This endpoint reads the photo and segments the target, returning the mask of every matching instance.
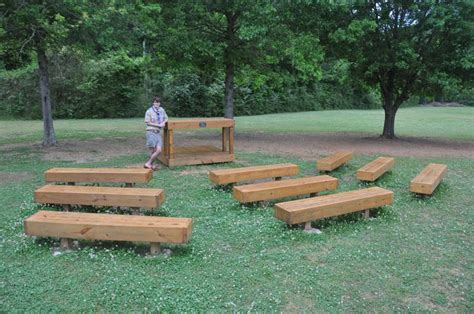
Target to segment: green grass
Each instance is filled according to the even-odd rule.
[[[382,132],[384,116],[383,110],[341,110],[337,111],[320,111],[241,117],[236,117],[236,131],[241,132],[303,133],[344,132],[357,132],[369,134],[378,134]],[[404,108],[399,110],[396,121],[396,134],[400,136],[409,136],[432,137],[465,140],[474,140],[474,108],[470,107],[452,108]],[[138,119],[64,120],[55,120],[55,127],[58,139],[88,139],[92,137],[130,137],[143,136],[143,119]],[[0,121],[0,144],[42,141],[42,121]]]
[[[432,158],[429,162],[445,163],[450,167],[447,175],[431,198],[416,198],[408,192],[408,181],[427,164],[428,160],[399,157],[393,171],[383,176],[376,185],[395,191],[395,204],[375,211],[376,218],[364,220],[357,214],[322,220],[314,225],[323,229],[323,235],[310,235],[297,228],[290,228],[274,218],[272,207],[241,206],[233,199],[229,191],[214,188],[207,179],[206,170],[252,164],[295,162],[301,166],[301,175],[315,175],[314,163],[260,154],[238,154],[235,164],[173,168],[157,172],[148,186],[164,188],[168,198],[158,214],[193,218],[193,234],[189,244],[181,246],[164,245],[174,250],[174,256],[149,258],[143,255],[148,247],[130,243],[81,241],[81,249],[54,257],[50,249],[58,243],[53,239],[32,239],[23,234],[23,219],[41,208],[33,203],[33,190],[43,184],[43,171],[54,166],[75,166],[73,163],[42,160],[40,152],[27,148],[14,148],[0,156],[0,178],[11,177],[0,182],[0,296],[1,312],[142,311],[188,312],[207,311],[271,312],[282,311],[337,312],[399,312],[416,311],[469,312],[473,307],[473,247],[474,200],[472,194],[474,183],[474,165],[473,160]],[[370,186],[356,181],[355,170],[376,156],[356,156],[353,160],[332,174],[341,180],[340,192]],[[134,155],[79,166],[122,166],[142,162],[145,155]],[[23,180],[12,180],[15,175]]]
[[[3,150],[0,158],[0,312],[138,311],[193,312],[201,311],[308,312],[392,312],[422,311],[469,312],[473,309],[474,221],[474,164],[471,159],[447,158],[418,159],[398,156],[396,167],[374,184],[395,191],[395,204],[374,211],[376,217],[364,221],[359,214],[346,215],[313,223],[324,231],[322,235],[308,235],[298,228],[290,228],[274,218],[272,207],[242,206],[233,199],[229,190],[213,188],[206,175],[209,169],[293,161],[301,166],[301,175],[315,175],[314,162],[255,153],[238,154],[236,163],[222,165],[166,168],[158,172],[148,186],[166,189],[166,202],[157,215],[193,218],[192,240],[186,245],[163,245],[174,250],[173,256],[146,257],[147,245],[133,243],[81,241],[79,250],[54,257],[51,249],[59,243],[54,239],[32,239],[23,234],[23,219],[42,208],[33,202],[33,191],[44,184],[43,171],[58,166],[79,166],[73,162],[45,160],[43,152],[29,146],[18,146]],[[359,132],[378,135],[382,126],[383,111],[331,111],[245,117],[237,118],[238,132]],[[425,136],[453,139],[473,140],[473,108],[409,108],[399,111],[397,123],[398,135]],[[102,137],[134,137],[143,135],[142,119],[55,121],[58,138],[74,140]],[[429,162],[446,163],[449,168],[447,175],[432,197],[419,199],[408,192],[408,183]],[[0,121],[0,144],[40,141],[42,124],[38,121]],[[340,179],[339,192],[375,185],[358,183],[354,171],[377,156],[358,156],[333,174]],[[145,153],[78,165],[82,167],[123,166],[144,162]]]

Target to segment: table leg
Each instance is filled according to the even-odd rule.
[[[234,127],[230,127],[228,128],[229,132],[229,154],[234,154]]]

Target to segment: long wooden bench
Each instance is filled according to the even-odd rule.
[[[379,157],[361,168],[356,172],[357,178],[362,181],[375,181],[386,172],[393,168],[395,164],[395,159],[390,157]]]
[[[71,239],[98,240],[131,241],[150,242],[151,246],[151,254],[157,254],[160,250],[160,243],[185,243],[190,239],[192,228],[192,219],[188,218],[179,218],[144,216],[114,215],[70,212],[39,211],[24,220],[25,233],[30,236],[49,237],[56,237],[61,238],[61,248],[66,249],[71,248]]]
[[[235,198],[242,203],[254,202],[307,194],[313,195],[324,190],[333,190],[337,188],[338,184],[338,179],[325,175],[321,176],[317,176],[300,178],[269,182],[265,182],[239,186],[233,187],[233,193]]]
[[[37,203],[56,204],[60,204],[65,205],[65,209],[68,210],[70,205],[117,206],[129,207],[133,209],[142,208],[154,209],[159,207],[164,201],[164,191],[161,189],[139,188],[100,187],[92,186],[79,186],[57,185],[47,185],[40,188],[35,191],[35,199]]]
[[[124,183],[128,186],[131,186],[136,183],[147,183],[152,179],[153,173],[152,169],[136,168],[53,168],[48,170],[44,173],[46,182],[65,182],[71,184],[79,182],[95,183],[104,182]]]
[[[447,166],[443,164],[439,164],[431,163],[425,168],[410,182],[410,191],[419,194],[431,195],[439,184],[447,171]]]
[[[221,185],[246,181],[259,180],[257,179],[275,178],[275,180],[280,180],[284,176],[292,176],[298,174],[299,170],[298,165],[287,163],[282,164],[278,164],[259,166],[226,169],[209,171],[209,179],[216,184]]]
[[[289,224],[296,224],[305,223],[305,229],[311,228],[311,221],[315,220],[364,210],[364,216],[369,217],[369,209],[391,204],[393,203],[393,192],[379,187],[370,188],[321,196],[305,199],[279,203],[275,204],[274,208],[275,212],[275,217]]]
[[[335,154],[328,156],[317,161],[317,170],[322,171],[332,171],[343,165],[345,163],[351,159],[352,159],[353,153],[349,151],[339,151],[341,152],[336,152]]]

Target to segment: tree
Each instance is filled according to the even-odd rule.
[[[37,1],[7,1],[4,6],[4,12],[1,17],[3,49],[2,54],[6,70],[22,67],[32,62],[35,58],[38,65],[38,71],[44,128],[43,139],[43,146],[56,145],[57,142],[53,122],[51,93],[50,88],[48,50],[60,49],[61,45],[68,34],[77,24],[80,19],[80,15],[77,4],[71,1],[57,1],[53,0]]]
[[[460,1],[438,0],[427,1],[409,0],[372,0],[357,2],[351,6],[346,6],[347,14],[346,25],[332,34],[335,43],[340,44],[340,53],[350,61],[352,74],[367,84],[379,88],[383,102],[385,118],[382,138],[395,139],[395,116],[402,103],[411,96],[424,90],[430,82],[430,77],[442,73],[449,76],[462,76],[472,74],[472,27],[473,7],[472,3]]]

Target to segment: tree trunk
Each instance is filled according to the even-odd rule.
[[[53,146],[57,144],[52,115],[52,105],[50,91],[49,79],[48,66],[48,62],[44,48],[38,45],[36,49],[37,54],[39,70],[40,84],[40,89],[42,105],[43,123],[44,128],[43,139],[43,146]]]
[[[234,69],[233,65],[231,61],[228,61],[226,65],[225,89],[225,95],[224,116],[226,118],[231,118],[231,120],[234,116],[233,96],[234,92],[234,86],[233,82],[234,78]]]
[[[395,123],[395,119],[396,113],[398,108],[393,105],[385,105],[384,108],[385,112],[385,116],[383,132],[381,136],[382,137],[388,139],[394,139],[395,137],[395,129],[394,131]]]
[[[226,69],[225,79],[224,112],[224,117],[233,119],[234,115],[234,61],[236,34],[236,27],[237,15],[233,12],[228,12],[224,15],[226,15],[227,22],[227,26],[225,34],[226,47],[224,50],[224,61]]]

